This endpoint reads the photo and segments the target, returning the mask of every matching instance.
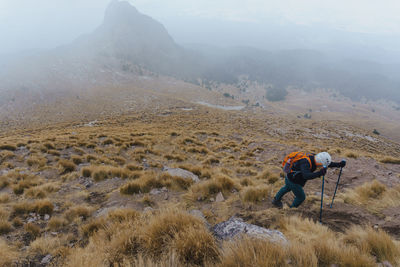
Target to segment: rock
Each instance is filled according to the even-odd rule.
[[[214,198],[211,197],[210,200],[210,202],[214,202],[215,201]]]
[[[51,235],[56,236],[58,235],[58,232],[50,232]]]
[[[211,226],[207,221],[203,213],[199,210],[192,210],[188,212],[190,213],[188,214],[190,214],[200,219],[201,219],[201,221],[205,224],[208,229],[212,228],[211,227]]]
[[[199,218],[204,221],[206,220],[204,215],[203,214],[200,210],[193,210],[189,211],[190,212],[188,213],[192,215]]]
[[[164,188],[161,188],[161,192],[168,192],[168,189],[166,187],[162,187]]]
[[[222,192],[219,192],[216,197],[216,202],[223,202],[225,200],[223,195]]]
[[[161,193],[161,190],[154,188],[156,189],[152,189],[150,192],[150,195],[157,195]]]
[[[385,267],[393,267],[391,263],[387,261],[383,261],[385,262],[382,262],[382,266]]]
[[[45,265],[49,264],[51,260],[53,257],[51,254],[46,255],[41,261],[41,264]]]
[[[241,234],[245,234],[251,237],[270,240],[272,242],[277,242],[286,243],[288,242],[286,238],[280,231],[268,229],[254,225],[243,222],[243,220],[235,217],[231,217],[228,221],[223,222],[216,225],[212,228],[212,231],[217,238],[224,240],[233,238]]]
[[[91,187],[93,184],[93,180],[92,182],[91,178],[87,177],[80,177],[79,180],[79,184],[83,185],[83,187],[84,185],[86,189]]]
[[[50,215],[46,214],[44,216],[44,220],[48,221],[50,219]]]
[[[146,207],[145,209],[144,207],[144,212],[150,212],[154,210],[152,207]]]
[[[29,218],[27,222],[27,223],[31,223],[36,221],[37,220],[34,216],[33,218]]]
[[[200,181],[199,177],[191,172],[183,169],[178,168],[174,168],[164,167],[163,171],[167,172],[169,175],[174,176],[175,176],[187,179],[191,179],[196,183]]]

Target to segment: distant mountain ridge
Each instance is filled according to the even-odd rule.
[[[250,80],[265,84],[267,88],[284,91],[289,87],[301,88],[308,91],[320,88],[335,89],[354,99],[359,99],[363,96],[372,99],[386,98],[400,103],[400,79],[395,79],[392,71],[378,64],[368,64],[361,62],[352,62],[349,68],[345,62],[338,62],[317,51],[311,50],[290,50],[271,52],[247,47],[225,48],[217,48],[210,46],[200,46],[193,48],[183,48],[175,42],[163,25],[150,17],[141,13],[128,2],[113,0],[106,10],[103,23],[92,33],[80,37],[71,44],[47,52],[43,52],[6,63],[0,70],[0,91],[23,90],[41,91],[45,90],[66,91],[81,88],[134,83],[137,77],[150,74],[170,76],[197,84],[212,82],[237,85],[239,76],[247,76]]]

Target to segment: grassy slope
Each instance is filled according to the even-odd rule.
[[[372,224],[393,234],[398,228],[400,194],[399,181],[400,165],[379,163],[385,156],[400,157],[398,144],[379,137],[373,142],[363,139],[367,133],[348,124],[292,119],[252,110],[229,112],[206,108],[180,100],[165,97],[126,115],[116,115],[87,127],[82,123],[54,124],[50,126],[3,134],[0,144],[7,144],[1,152],[1,169],[8,171],[1,176],[2,250],[8,256],[0,264],[9,265],[13,260],[38,262],[49,253],[53,255],[55,264],[75,266],[117,263],[124,265],[135,264],[142,266],[156,265],[157,259],[161,260],[160,266],[183,264],[234,266],[263,266],[267,263],[285,266],[325,266],[335,262],[345,266],[374,266],[376,262],[388,260],[394,264],[398,263],[400,254],[395,235],[390,237],[382,232],[352,225]],[[279,167],[282,158],[287,152],[298,149],[313,151],[328,150],[335,159],[348,158],[350,163],[345,172],[336,205],[332,210],[325,209],[323,227],[314,222],[318,217],[320,183],[318,179],[306,185],[308,199],[301,208],[293,210],[276,210],[270,206],[270,199],[283,183]],[[283,248],[263,241],[247,240],[219,243],[197,219],[186,213],[193,209],[201,210],[211,225],[237,215],[252,223],[281,230],[291,240],[291,246]],[[196,185],[162,173],[163,166],[185,168],[199,175],[202,181]],[[327,178],[326,194],[332,195],[337,173],[331,172]],[[150,189],[166,187],[168,192],[157,195],[149,194]],[[225,198],[223,202],[212,202],[218,192],[222,192]],[[43,214],[38,220],[28,223],[33,214]],[[155,212],[143,211],[148,206],[154,207]],[[360,135],[355,137],[345,135],[349,131]],[[50,220],[44,220],[44,214],[51,214]],[[285,200],[288,204],[292,197],[287,195]],[[270,251],[274,251],[274,257],[268,257]],[[371,186],[361,185],[371,181]],[[94,184],[86,188],[88,181]],[[185,111],[182,107],[194,109]]]

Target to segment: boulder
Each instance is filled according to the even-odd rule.
[[[200,181],[199,177],[191,172],[180,168],[174,168],[164,167],[163,171],[167,172],[169,175],[174,176],[180,177],[186,179],[191,179],[196,183]]]
[[[236,217],[232,217],[227,221],[223,222],[216,225],[212,228],[212,231],[217,238],[224,240],[230,239],[234,238],[243,234],[247,235],[251,237],[270,240],[271,242],[275,242],[286,243],[288,242],[286,238],[280,231],[267,229],[262,227],[246,223],[241,219]]]
[[[52,259],[54,257],[50,254],[49,254],[44,257],[43,258],[41,261],[41,264],[44,265],[48,265]]]
[[[218,202],[223,202],[225,200],[223,195],[222,192],[219,192],[216,197],[215,201]]]

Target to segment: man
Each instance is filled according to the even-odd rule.
[[[306,197],[303,188],[307,181],[326,175],[328,166],[330,168],[346,167],[346,161],[342,160],[341,162],[331,162],[331,156],[326,152],[322,152],[316,155],[299,152],[293,152],[286,157],[283,163],[285,174],[285,184],[278,192],[273,199],[272,204],[281,209],[283,205],[281,201],[282,197],[287,193],[291,191],[294,193],[295,197],[294,201],[290,206],[291,208],[300,206],[304,201]],[[317,168],[322,168],[318,171],[316,171]]]

